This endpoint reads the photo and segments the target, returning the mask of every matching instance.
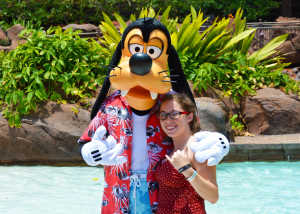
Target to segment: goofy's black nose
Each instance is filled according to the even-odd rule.
[[[151,57],[146,54],[142,53],[137,53],[130,57],[129,64],[131,72],[135,74],[140,75],[142,76],[147,74],[150,70],[152,65],[152,61]]]

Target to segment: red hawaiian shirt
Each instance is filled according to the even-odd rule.
[[[118,214],[129,213],[129,198],[130,184],[129,173],[131,165],[132,120],[131,118],[132,112],[126,100],[121,96],[119,90],[105,100],[96,117],[91,122],[79,140],[79,142],[84,143],[91,141],[96,129],[103,124],[108,131],[117,141],[117,143],[122,143],[124,146],[124,151],[121,155],[127,158],[127,162],[112,166],[104,166],[104,178],[105,180],[101,214]],[[150,161],[147,176],[147,180],[151,207],[154,214],[158,206],[157,195],[158,184],[155,178],[154,173],[156,164],[166,156],[164,155],[172,149],[172,143],[168,141],[160,126],[159,119],[153,111],[148,118],[146,130],[148,155]]]

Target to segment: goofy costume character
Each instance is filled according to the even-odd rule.
[[[78,142],[82,145],[81,154],[86,163],[91,166],[104,165],[105,181],[101,213],[108,214],[141,213],[155,213],[158,206],[157,193],[159,186],[153,175],[156,165],[173,148],[172,142],[167,139],[161,128],[156,112],[160,95],[171,91],[184,93],[194,101],[192,94],[181,67],[180,61],[175,49],[171,44],[171,39],[168,31],[165,26],[155,19],[151,18],[142,18],[132,23],[126,28],[110,63],[108,75],[93,107],[91,115],[92,120]],[[194,135],[196,140],[191,148],[195,153],[195,158],[200,162],[207,161],[208,165],[217,165],[229,151],[229,144],[226,138],[222,134],[214,132],[199,132]],[[107,95],[111,85],[118,90],[109,97]]]

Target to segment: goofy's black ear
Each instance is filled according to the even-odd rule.
[[[168,51],[169,53],[168,60],[168,64],[170,72],[170,77],[172,86],[172,90],[179,93],[183,93],[190,97],[190,98],[195,104],[195,101],[192,93],[190,88],[183,71],[182,68],[179,57],[174,47],[174,46],[171,45]]]
[[[106,98],[108,92],[110,88],[110,81],[109,79],[110,71],[117,66],[120,60],[121,56],[122,46],[120,41],[114,53],[110,63],[108,67],[108,70],[107,75],[103,83],[103,85],[99,94],[93,106],[91,113],[91,119],[93,119],[97,114],[103,102]]]

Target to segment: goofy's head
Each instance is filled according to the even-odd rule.
[[[113,56],[109,66],[109,70],[108,75],[104,82],[102,89],[93,107],[91,117],[93,118],[97,113],[106,96],[111,85],[116,89],[121,90],[121,94],[126,100],[131,108],[138,111],[146,111],[151,109],[156,102],[158,94],[163,94],[168,92],[172,89],[174,91],[184,93],[193,100],[192,94],[181,67],[180,61],[175,49],[171,44],[170,34],[165,26],[154,18],[142,18],[132,23],[126,28]]]

